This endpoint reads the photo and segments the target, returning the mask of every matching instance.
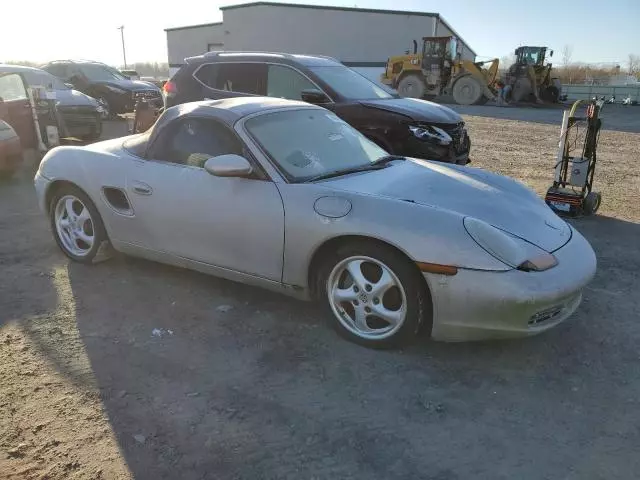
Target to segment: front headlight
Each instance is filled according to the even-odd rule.
[[[427,125],[410,125],[409,128],[410,132],[417,138],[421,140],[426,141],[440,145],[447,146],[453,142],[452,137],[442,129],[438,127]]]
[[[126,93],[126,90],[113,86],[109,85],[105,85],[106,88],[110,91],[117,94],[121,94]]]
[[[543,271],[557,265],[557,259],[551,254],[541,251],[531,255],[531,249],[527,249],[519,242],[525,242],[515,238],[481,220],[471,217],[465,217],[463,221],[466,231],[478,245],[494,257],[510,267],[525,271]]]

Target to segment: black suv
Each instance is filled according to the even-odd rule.
[[[470,142],[461,116],[447,107],[424,100],[402,98],[335,60],[327,57],[272,53],[209,52],[203,55],[187,58],[185,63],[163,87],[165,108],[192,101],[251,95],[278,97],[318,104],[332,111],[390,153],[400,155],[463,164],[469,161]]]
[[[105,64],[91,61],[77,61],[65,60],[51,62],[41,67],[44,70],[68,83],[78,90],[96,99],[103,109],[103,113],[105,117],[115,114],[127,113],[133,111],[137,98],[145,98],[156,108],[162,107],[162,98],[160,89],[154,84],[147,82],[130,80],[117,70]]]

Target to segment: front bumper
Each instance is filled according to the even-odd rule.
[[[456,275],[448,277],[434,274],[424,274],[432,294],[434,313],[432,335],[435,340],[450,341],[465,341],[529,336],[543,332],[557,325],[574,313],[581,301],[583,288],[590,282],[596,271],[596,258],[592,248],[580,233],[573,229],[572,239],[555,253],[559,265],[543,272],[526,272],[515,270],[500,272],[477,271],[460,269]]]
[[[462,141],[463,143],[457,147],[453,145],[446,146],[438,145],[425,141],[419,139],[413,136],[408,137],[397,149],[397,154],[409,157],[427,160],[433,160],[464,165],[469,162],[470,142],[469,137],[465,133],[465,137]]]
[[[141,90],[139,91],[128,91],[122,94],[119,94],[108,100],[113,113],[120,114],[133,112],[138,98],[145,98],[152,108],[157,109],[162,108],[164,105],[163,97],[160,91],[150,90]]]

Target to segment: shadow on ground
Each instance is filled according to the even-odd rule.
[[[402,351],[382,352],[363,349],[339,339],[324,323],[324,316],[315,305],[300,303],[271,293],[182,270],[123,257],[96,266],[68,265],[68,281],[79,335],[88,356],[110,423],[135,479],[270,478],[392,478],[396,479],[539,478],[591,478],[636,477],[640,472],[640,461],[634,449],[640,440],[637,424],[640,393],[637,345],[640,340],[640,327],[637,322],[640,256],[637,249],[640,225],[602,216],[572,221],[594,245],[599,259],[598,275],[585,293],[584,303],[572,319],[546,334],[528,340],[469,344],[437,344],[426,340]]]

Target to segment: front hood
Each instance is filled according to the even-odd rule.
[[[153,90],[159,90],[157,86],[149,82],[138,80],[133,80],[125,79],[123,80],[114,80],[107,82],[103,82],[103,84],[112,86],[130,91]]]
[[[462,215],[474,217],[523,239],[549,252],[553,252],[565,244],[571,237],[570,227],[562,220],[531,190],[513,179],[477,169],[412,159],[391,164],[387,168],[338,178],[328,181],[326,185],[341,190],[392,198],[456,212]]]
[[[87,95],[76,90],[69,89],[69,90],[55,90],[56,98],[56,104],[61,107],[78,106],[90,106],[97,107],[98,105],[95,99]]]
[[[443,124],[455,124],[463,121],[462,117],[456,112],[445,106],[424,100],[409,98],[390,98],[392,99],[368,100],[359,102],[365,107],[374,108],[404,115],[415,121]]]

